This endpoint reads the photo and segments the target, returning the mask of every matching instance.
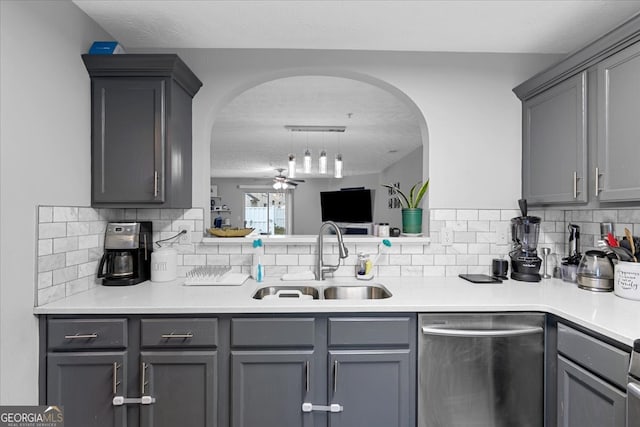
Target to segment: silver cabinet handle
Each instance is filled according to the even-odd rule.
[[[154,172],[154,198],[157,198],[158,196],[158,172],[156,169]]]
[[[148,381],[146,381],[146,371],[148,367],[148,365],[144,362],[142,362],[141,365],[141,395],[144,396],[146,387],[148,385]]]
[[[315,405],[305,401],[302,405],[302,412],[309,413],[307,412],[317,411],[330,412],[335,413],[343,411],[343,406],[338,404],[324,405]]]
[[[122,366],[117,363],[118,362],[113,362],[113,375],[112,373],[113,381],[113,385],[112,387],[113,391],[113,395],[116,396],[117,394],[117,388],[121,383],[118,379],[118,369]]]
[[[173,333],[167,334],[163,334],[162,333],[161,338],[166,339],[189,339],[194,337],[194,334],[190,332],[183,334],[176,334],[172,332]]]
[[[542,327],[534,327],[515,329],[477,330],[469,329],[471,330],[461,329],[447,329],[443,328],[438,325],[429,325],[421,327],[423,334],[428,335],[446,336],[455,337],[503,337],[527,335],[540,333],[544,332]]]
[[[576,199],[577,199],[578,193],[578,180],[577,171],[574,171],[573,174],[573,198]]]
[[[599,179],[602,174],[600,172],[598,167],[596,167],[595,170],[595,196],[598,197],[600,190],[600,179]]]
[[[307,360],[305,363],[305,389],[307,393],[310,391],[310,361]]]
[[[98,334],[97,333],[93,333],[91,334],[85,334],[65,335],[64,338],[67,339],[72,340],[77,339],[94,339],[98,338]]]
[[[628,383],[627,386],[627,390],[628,394],[632,395],[636,398],[640,399],[640,385],[639,385],[632,383]]]
[[[334,395],[337,391],[337,387],[338,373],[338,367],[339,363],[336,359],[334,362],[333,377],[333,389]]]

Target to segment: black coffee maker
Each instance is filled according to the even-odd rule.
[[[518,281],[535,282],[539,282],[541,279],[539,272],[542,261],[537,255],[537,246],[541,221],[540,217],[530,216],[527,215],[527,201],[522,198],[519,202],[521,213],[521,217],[516,217],[511,219],[512,240],[513,248],[509,254],[511,259],[511,278]]]
[[[99,264],[97,278],[103,278],[102,284],[108,286],[120,286],[133,285],[150,279],[151,253],[153,249],[152,240],[152,222],[109,222],[105,234],[104,253]]]

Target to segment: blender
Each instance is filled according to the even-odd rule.
[[[537,282],[541,280],[539,272],[542,260],[537,255],[537,246],[541,221],[540,217],[530,216],[527,215],[527,202],[523,198],[518,201],[522,215],[511,219],[512,242],[513,247],[509,254],[511,261],[511,278],[515,280],[529,282]]]

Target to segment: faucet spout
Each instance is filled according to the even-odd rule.
[[[334,272],[340,267],[340,259],[345,259],[348,255],[348,250],[344,244],[342,232],[335,222],[331,221],[326,221],[321,225],[318,236],[317,241],[316,275],[316,280],[325,280],[324,274],[328,272]],[[338,241],[339,259],[336,265],[325,264],[323,258],[323,236],[325,229],[333,228]]]

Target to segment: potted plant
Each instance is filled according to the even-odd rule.
[[[383,184],[383,186],[391,190],[394,194],[398,194],[400,202],[402,206],[402,232],[405,234],[418,234],[422,233],[422,208],[420,208],[423,198],[427,191],[429,184],[428,178],[424,183],[420,181],[411,187],[408,196],[397,187],[387,184]]]

